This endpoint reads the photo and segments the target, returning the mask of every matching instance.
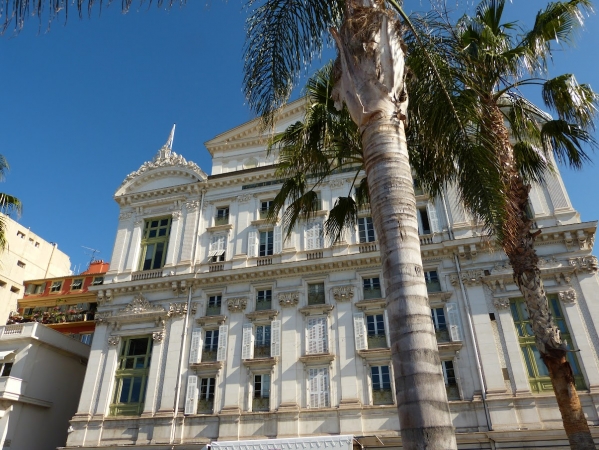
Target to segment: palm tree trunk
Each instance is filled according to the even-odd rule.
[[[559,329],[555,324],[551,315],[538,264],[539,259],[534,248],[534,241],[540,232],[530,233],[532,221],[527,217],[526,209],[529,201],[530,186],[525,185],[516,167],[513,150],[509,140],[509,133],[504,124],[503,116],[497,105],[486,103],[492,112],[489,125],[500,144],[498,151],[501,166],[505,171],[505,179],[508,195],[508,213],[504,228],[503,247],[513,268],[515,282],[524,297],[537,347],[544,362],[547,366],[566,433],[572,449],[583,450],[596,448],[576,390],[574,375],[566,356],[568,349],[561,339]]]
[[[418,231],[416,203],[404,129],[407,95],[405,89],[403,44],[400,37],[400,25],[394,14],[382,8],[380,4],[348,0],[345,20],[340,30],[331,30],[337,44],[338,52],[335,81],[332,97],[337,102],[346,104],[351,115],[362,134],[364,165],[368,180],[373,223],[378,236],[385,282],[392,360],[403,448],[444,450],[457,448],[431,314],[422,264]]]
[[[370,201],[374,225],[379,239],[386,290],[387,308],[389,319],[392,360],[403,447],[407,449],[454,449],[456,445],[435,333],[430,316],[430,309],[421,258],[416,206],[403,123],[395,119],[379,118],[364,129],[362,139],[366,172],[369,182]]]

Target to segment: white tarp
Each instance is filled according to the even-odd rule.
[[[282,439],[267,439],[239,441],[215,441],[210,444],[212,449],[225,450],[326,450],[352,450],[353,446],[353,435],[337,435],[333,436],[325,436],[292,438]]]

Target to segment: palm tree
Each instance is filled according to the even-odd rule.
[[[403,446],[407,449],[426,448],[457,448],[430,311],[420,251],[416,205],[404,129],[407,104],[401,24],[395,11],[388,8],[384,2],[350,0],[343,2],[319,2],[311,0],[268,0],[253,12],[248,21],[248,40],[246,48],[245,83],[246,95],[251,106],[271,123],[277,109],[289,96],[295,79],[306,63],[321,49],[329,29],[337,46],[338,57],[334,66],[335,82],[330,94],[337,109],[345,106],[359,132],[364,170],[369,181],[368,192],[374,226],[378,236],[387,295],[387,310],[390,322],[392,362],[394,367],[397,401]],[[298,175],[289,191],[301,189],[307,182],[305,175]],[[307,212],[311,204],[309,192],[297,210]],[[327,164],[326,157],[318,162],[324,168]]]
[[[6,232],[6,216],[14,212],[15,213],[20,214],[22,207],[20,200],[13,196],[4,193],[0,193],[0,254],[5,250],[7,245]],[[3,180],[6,173],[9,169],[8,163],[4,156],[0,154],[0,180]]]
[[[578,83],[572,73],[546,79],[547,61],[555,44],[569,45],[582,22],[583,14],[591,5],[588,0],[574,0],[552,3],[538,13],[532,30],[518,32],[518,23],[502,23],[505,0],[484,0],[479,4],[473,17],[465,16],[452,25],[445,12],[433,12],[415,22],[442,75],[444,86],[440,89],[438,78],[431,76],[428,63],[417,50],[422,43],[408,40],[408,47],[413,50],[407,60],[415,76],[409,84],[413,105],[409,141],[418,157],[414,166],[425,186],[433,196],[448,182],[455,183],[466,206],[494,234],[509,260],[514,272],[514,280],[525,300],[540,355],[547,367],[571,447],[578,449],[595,448],[576,390],[572,369],[568,360],[568,348],[552,318],[543,285],[534,243],[541,230],[531,230],[532,221],[527,213],[531,183],[541,181],[551,166],[552,157],[579,169],[588,158],[582,145],[598,146],[591,134],[599,96],[588,86]],[[555,119],[524,97],[522,89],[541,86],[544,107],[556,113]],[[460,121],[448,121],[438,103],[443,100],[445,92],[450,92]]]

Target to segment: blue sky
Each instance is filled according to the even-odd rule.
[[[37,19],[30,19],[18,37],[8,33],[0,39],[2,93],[0,97],[1,131],[0,151],[10,163],[11,169],[0,190],[18,196],[24,205],[21,223],[68,254],[75,270],[84,270],[90,258],[87,247],[99,250],[99,258],[110,260],[119,211],[112,196],[126,175],[151,158],[166,140],[173,123],[178,124],[173,149],[210,172],[210,159],[203,143],[216,135],[253,118],[241,92],[245,13],[239,0],[213,1],[189,0],[187,6],[170,10],[144,7],[122,15],[119,2],[88,19],[79,20],[72,12],[65,27],[62,19],[53,23],[48,33],[45,21],[39,26]],[[593,14],[587,21],[577,48],[556,54],[554,73],[573,72],[581,82],[589,83],[599,91],[598,51],[599,45],[599,18]],[[571,199],[585,221],[599,219],[599,208],[595,194],[599,170],[596,163],[581,172],[563,171]],[[539,0],[515,0],[508,7],[512,16],[532,22],[535,12],[547,3]],[[406,0],[406,9],[424,10],[429,6],[427,1]]]

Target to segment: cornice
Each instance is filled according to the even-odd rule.
[[[202,190],[206,189],[206,182],[201,182],[193,181],[193,182],[157,189],[133,193],[125,193],[118,195],[115,194],[115,200],[122,206],[130,205],[141,206],[148,204],[154,204],[158,198],[162,202],[177,200],[186,200],[188,196],[199,195]]]

